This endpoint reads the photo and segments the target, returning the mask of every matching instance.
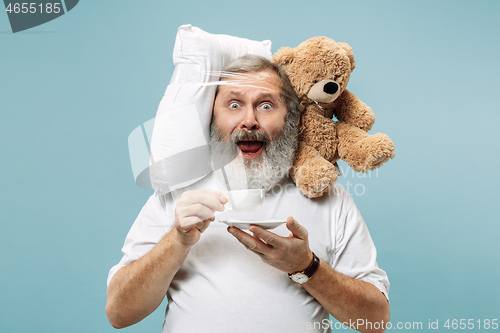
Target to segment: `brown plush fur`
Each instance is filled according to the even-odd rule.
[[[357,97],[346,89],[351,73],[355,66],[354,57],[350,46],[345,43],[338,43],[326,37],[315,37],[304,42],[294,49],[287,47],[279,49],[273,56],[275,62],[283,65],[296,92],[301,101],[302,114],[300,124],[299,146],[291,175],[297,186],[303,195],[310,198],[321,197],[336,180],[335,164],[340,159],[345,160],[356,172],[366,172],[377,168],[395,156],[393,143],[387,135],[380,133],[371,136],[366,133],[373,125],[375,117],[371,109]],[[334,115],[338,121],[331,120]]]

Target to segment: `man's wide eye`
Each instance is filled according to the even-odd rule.
[[[270,110],[272,107],[272,105],[268,103],[264,103],[266,104],[262,104],[261,108],[265,110]]]
[[[230,104],[230,108],[237,109],[235,108],[239,108],[239,104],[235,102],[234,102]]]

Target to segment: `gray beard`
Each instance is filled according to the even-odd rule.
[[[222,141],[222,135],[212,119],[209,144],[212,165],[224,165],[224,170],[229,181],[230,190],[253,189],[263,189],[267,191],[271,190],[274,186],[288,176],[289,172],[293,165],[296,150],[298,143],[298,134],[295,126],[290,126],[286,123],[281,134],[271,141],[265,133],[258,133],[267,137],[264,143],[263,152],[258,156],[251,160],[243,159],[236,143],[236,138],[240,135],[239,131],[232,134],[229,142]],[[228,164],[223,162],[225,161],[232,161]]]

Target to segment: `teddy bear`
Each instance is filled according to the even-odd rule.
[[[348,163],[351,168],[358,172],[366,172],[377,168],[395,156],[394,144],[386,134],[379,133],[372,135],[367,134],[375,120],[374,111],[346,88],[351,72],[356,68],[352,48],[346,43],[338,42],[326,37],[315,37],[302,42],[297,48],[282,47],[273,56],[273,61],[283,66],[291,82],[300,101],[301,117],[300,121],[299,144],[294,163],[290,175],[301,193],[308,198],[316,198],[322,196],[337,179],[340,174],[337,162],[340,158]]]

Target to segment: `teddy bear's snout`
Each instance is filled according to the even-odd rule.
[[[335,82],[329,82],[323,87],[323,91],[328,94],[334,94],[338,91],[339,87],[337,83]]]
[[[333,80],[328,79],[324,79],[314,84],[308,92],[307,97],[312,100],[319,102],[328,103],[335,101],[340,94],[340,85]]]

